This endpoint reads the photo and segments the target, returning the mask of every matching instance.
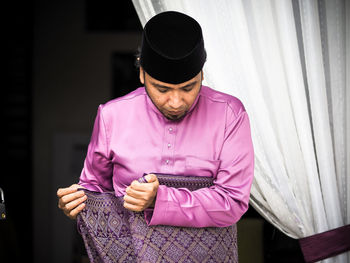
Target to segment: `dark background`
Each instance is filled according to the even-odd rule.
[[[135,54],[140,41],[142,28],[131,1],[67,1],[55,2],[39,1],[5,1],[2,8],[4,21],[3,39],[5,43],[3,55],[5,72],[1,89],[2,93],[2,129],[3,133],[2,148],[2,172],[0,176],[0,186],[5,192],[7,219],[0,221],[0,262],[51,262],[56,247],[52,242],[57,206],[55,192],[58,186],[64,187],[75,182],[76,178],[67,179],[64,185],[56,184],[57,180],[53,177],[56,157],[54,138],[61,134],[89,135],[98,105],[116,97],[126,94],[140,85],[137,70],[134,65]],[[263,221],[263,237],[261,241],[263,247],[264,263],[303,262],[298,242],[281,233],[250,208],[244,218],[253,218]],[[72,262],[83,262],[79,255],[83,257],[85,253],[81,246],[81,240],[75,235]],[[67,224],[68,220],[62,214],[59,219]],[[84,143],[77,151],[84,152]],[[75,164],[78,169],[83,164]],[[104,58],[101,63],[100,57]]]

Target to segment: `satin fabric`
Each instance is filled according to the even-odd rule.
[[[214,186],[197,190],[192,192],[185,188],[176,189],[171,187],[160,185],[158,189],[154,208],[147,208],[144,212],[147,225],[165,225],[195,227],[222,227],[232,225],[238,221],[248,208],[249,199],[254,170],[254,155],[249,120],[247,113],[241,101],[235,97],[216,91],[203,85],[197,97],[187,114],[181,120],[175,121],[166,119],[149,98],[143,86],[124,96],[110,101],[103,105],[99,106],[87,154],[81,175],[79,184],[89,190],[102,192],[114,191],[116,196],[124,196],[126,187],[145,173],[159,173],[179,175],[204,176],[210,176],[214,178]]]

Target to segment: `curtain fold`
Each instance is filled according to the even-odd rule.
[[[325,229],[318,229],[319,232],[325,231],[331,228],[339,227],[343,224],[340,207],[340,202],[338,188],[336,183],[335,160],[332,141],[330,120],[328,103],[327,99],[326,80],[325,69],[323,61],[321,37],[317,1],[300,1],[301,21],[303,36],[303,44],[305,52],[306,72],[306,77],[308,86],[312,123],[314,128],[313,131],[316,148],[316,153],[318,168],[318,174],[320,178],[324,205],[326,212],[328,224]]]
[[[202,26],[208,57],[204,69],[204,82],[215,89],[231,94],[242,100],[251,119],[252,135],[255,152],[255,177],[251,194],[251,203],[260,214],[284,233],[294,238],[305,237],[344,225],[349,223],[350,180],[348,175],[349,169],[349,96],[349,22],[349,1],[336,0],[332,1],[225,0],[216,1],[190,0],[164,0],[152,1],[132,0],[143,25],[155,14],[169,10],[179,11],[194,17]],[[323,261],[347,263],[349,253]]]

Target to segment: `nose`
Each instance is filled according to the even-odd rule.
[[[169,98],[168,105],[173,109],[177,109],[181,108],[182,104],[183,104],[181,94],[180,96],[179,92],[175,91],[174,93],[173,91]]]

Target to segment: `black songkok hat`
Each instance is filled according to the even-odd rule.
[[[143,31],[141,54],[140,59],[140,63],[143,69],[152,77],[160,81],[173,84],[177,84],[185,82],[193,78],[201,71],[206,59],[206,52],[204,48],[204,44],[201,27],[197,21],[189,16],[175,11],[168,11],[159,14],[151,18],[146,24]]]

